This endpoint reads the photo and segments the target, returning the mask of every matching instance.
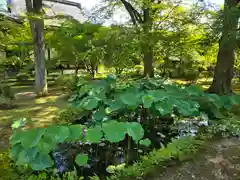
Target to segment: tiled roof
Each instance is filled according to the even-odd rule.
[[[81,13],[80,9],[76,7],[65,5],[57,3],[48,2],[46,1],[42,1],[49,7],[46,11],[47,15],[51,16],[55,14],[60,14],[69,15],[73,17],[73,18],[77,20],[82,21],[85,19]],[[12,0],[12,13],[15,14],[19,14],[26,11],[26,9],[25,0]],[[80,0],[70,0],[76,2],[80,2]]]

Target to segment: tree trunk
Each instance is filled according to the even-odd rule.
[[[142,25],[143,26],[143,30],[144,36],[142,50],[143,54],[144,72],[144,76],[153,77],[154,77],[153,59],[153,50],[152,37],[151,32],[152,24],[152,20],[150,15],[150,11],[149,8],[145,8],[147,9],[143,9],[144,17],[144,21]]]
[[[147,48],[146,46],[144,50],[143,48],[143,52],[144,58],[143,56],[144,68],[144,76],[154,77],[153,59],[153,48],[152,46],[148,46]]]
[[[234,58],[236,46],[236,36],[237,32],[239,15],[235,12],[233,12],[234,8],[238,5],[238,0],[225,0],[224,8],[224,12],[223,29],[222,36],[219,42],[219,50],[217,58],[217,63],[215,68],[213,81],[209,89],[208,88],[208,92],[222,95],[225,94],[231,94],[232,92],[232,83],[234,62]]]
[[[33,18],[29,20],[30,22],[31,29],[34,46],[35,67],[35,84],[36,92],[39,96],[43,96],[47,95],[48,92],[47,87],[47,80],[46,65],[45,58],[44,39],[44,20],[42,19],[37,18]],[[36,15],[41,15],[42,4],[42,0],[33,0],[33,2],[30,0],[25,0],[26,2],[27,9],[28,13],[32,13]]]
[[[137,11],[128,1],[124,0],[120,0],[129,14],[134,25],[140,24],[143,29],[144,37],[142,44],[142,49],[144,68],[144,76],[154,77],[153,58],[153,48],[154,46],[152,42],[152,37],[151,32],[153,23],[152,18],[150,13],[152,9],[151,5],[151,3],[149,7],[149,3],[145,3],[143,9],[142,7],[143,12],[143,16],[142,18],[142,14]],[[153,0],[150,2],[152,3],[154,1]]]
[[[36,93],[41,96],[47,95],[48,91],[47,90],[47,80],[46,65],[45,58],[44,41],[43,36],[44,38],[44,25],[43,20],[39,19],[40,20],[35,20],[31,23],[34,24],[34,30],[35,32],[33,37],[35,40],[34,46],[35,62],[35,79]]]

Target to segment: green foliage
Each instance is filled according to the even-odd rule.
[[[10,86],[6,85],[7,84],[0,83],[0,95],[10,99],[13,99],[14,98],[14,94]]]
[[[202,146],[204,142],[200,139],[197,139],[193,137],[185,136],[187,137],[183,137],[180,139],[175,139],[164,148],[158,149],[160,150],[155,150],[150,153],[147,155],[142,157],[140,161],[137,162],[131,166],[126,168],[117,170],[114,175],[106,179],[111,180],[120,180],[125,179],[123,180],[138,179],[148,177],[148,175],[156,169],[162,166],[166,166],[168,162],[173,160],[173,159],[181,161],[194,156],[194,155],[197,151],[199,146]]]
[[[106,33],[105,38],[105,44],[106,42],[105,49],[105,58],[103,62],[103,64],[107,67],[113,67],[118,75],[122,73],[124,69],[128,69],[133,67],[135,65],[140,63],[140,55],[141,57],[139,42],[139,38],[137,34],[133,28],[129,28],[116,26],[112,26]]]
[[[53,125],[46,128],[35,128],[28,130],[23,130],[19,129],[13,133],[13,134],[10,138],[10,143],[12,147],[8,156],[19,166],[27,165],[36,171],[44,170],[53,166],[53,161],[48,154],[56,148],[57,144],[65,142],[86,141],[93,143],[99,143],[104,139],[109,142],[114,143],[124,140],[126,134],[133,138],[136,143],[143,137],[144,133],[142,126],[138,123],[127,123],[112,121],[101,124],[103,126],[97,126],[90,128],[80,125],[73,125],[67,126]],[[89,157],[85,154],[78,154],[75,159],[76,163],[80,166],[86,165]],[[86,132],[86,136],[82,135],[85,130]]]
[[[13,107],[14,105],[13,101],[14,97],[14,94],[10,86],[6,85],[2,83],[0,83],[0,108],[4,109],[8,109]]]
[[[211,118],[220,118],[222,115],[221,111],[231,109],[234,104],[239,104],[239,95],[227,96],[220,96],[213,94],[208,94],[202,91],[200,87],[196,85],[184,86],[174,84],[170,84],[163,80],[154,79],[144,80],[140,80],[132,82],[119,82],[113,78],[109,77],[105,79],[88,83],[81,83],[75,93],[70,99],[72,105],[81,109],[89,110],[87,114],[93,113],[92,121],[96,123],[109,119],[114,119],[118,114],[120,119],[130,121],[131,120],[130,116],[131,112],[139,113],[140,112],[149,113],[146,115],[152,119],[153,113],[155,120],[163,116],[171,116],[171,114],[175,114],[179,116],[189,117],[194,116],[199,116],[201,112],[207,113]],[[147,108],[148,112],[144,112]],[[98,112],[98,116],[94,115]]]
[[[78,166],[83,166],[87,164],[88,162],[88,156],[84,154],[78,154],[76,157],[75,162],[76,162]]]
[[[57,77],[55,81],[56,85],[60,87],[63,87],[69,90],[71,90],[73,87],[74,86],[76,77],[71,75],[61,75]]]
[[[73,122],[81,118],[81,116],[82,110],[77,108],[71,107],[64,109],[57,113],[57,118],[56,116],[55,121],[59,124],[68,124],[75,123]]]
[[[3,109],[9,109],[13,107],[14,105],[13,100],[10,98],[6,97],[2,95],[0,95],[0,108]]]
[[[64,173],[61,178],[59,175],[49,175],[48,173],[44,172],[43,172],[36,175],[24,176],[24,175],[20,177],[23,180],[83,180],[83,177],[78,177],[75,172],[72,172]]]
[[[54,48],[57,53],[50,63],[55,64],[69,65],[68,64],[74,65],[76,73],[81,68],[86,69],[90,74],[90,75],[94,74],[98,65],[103,58],[104,49],[102,44],[103,40],[102,32],[105,28],[98,24],[84,23],[82,24],[73,20],[68,20],[63,22],[61,27],[53,30],[49,32],[46,36],[47,41],[50,47]]]
[[[139,144],[147,147],[151,145],[151,141],[147,138],[142,140],[139,142]]]
[[[226,118],[213,122],[213,124],[211,128],[209,130],[211,133],[219,136],[228,137],[232,137],[232,136],[236,137],[240,137],[240,125],[239,116],[232,116],[234,117]]]
[[[25,73],[21,73],[17,75],[17,78],[16,76],[17,81],[22,82],[28,81],[30,78],[31,80],[31,76],[29,74]]]
[[[14,173],[14,168],[13,168],[9,158],[8,155],[8,151],[1,151],[0,154],[0,171],[1,177],[0,175],[0,180],[14,180],[18,179],[18,175],[15,171]]]

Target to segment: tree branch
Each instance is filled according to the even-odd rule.
[[[143,23],[143,19],[141,15],[130,3],[125,0],[121,0],[121,1],[123,4],[125,8],[129,14],[134,25],[137,25],[137,23],[141,23],[139,24]]]

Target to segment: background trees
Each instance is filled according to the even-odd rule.
[[[238,49],[238,10],[237,5],[238,1],[226,1],[224,9],[218,8],[214,9],[201,2],[193,5],[182,1],[173,0],[169,1],[153,1],[149,0],[139,1],[129,1],[121,0],[114,2],[106,0],[104,6],[99,6],[98,12],[111,14],[114,14],[114,8],[123,8],[125,15],[131,20],[119,25],[106,26],[102,23],[94,24],[90,22],[80,22],[65,16],[57,16],[61,21],[60,26],[50,27],[47,24],[44,32],[44,26],[43,19],[47,17],[43,14],[41,2],[37,2],[26,0],[26,4],[28,8],[30,22],[14,28],[8,28],[7,35],[2,35],[2,39],[14,40],[18,42],[31,42],[30,30],[26,30],[31,24],[31,31],[32,35],[38,37],[33,39],[35,50],[31,45],[24,47],[15,45],[7,48],[12,48],[16,50],[20,47],[21,51],[26,51],[24,57],[22,52],[21,58],[14,58],[8,59],[3,63],[16,65],[21,61],[23,65],[31,63],[31,52],[34,51],[36,61],[35,66],[37,91],[43,94],[47,92],[47,85],[45,69],[45,64],[47,64],[47,68],[55,67],[56,63],[62,70],[73,66],[77,75],[81,68],[87,70],[92,77],[94,77],[100,64],[108,68],[114,68],[118,75],[125,69],[129,69],[137,65],[142,63],[144,67],[144,76],[153,76],[155,68],[160,75],[181,78],[191,76],[195,78],[199,76],[201,72],[212,69],[218,59],[213,83],[209,91],[226,94],[231,92],[230,87],[232,76],[234,69],[234,51]],[[80,5],[66,1],[65,4],[80,7]],[[15,30],[29,32],[17,34]],[[224,63],[228,62],[227,70],[218,66],[227,67]],[[2,34],[7,33],[3,29]],[[45,63],[45,57],[49,58]],[[225,81],[222,77],[228,77]],[[236,62],[235,67],[239,67]],[[48,57],[46,54],[52,54]],[[92,13],[96,16],[96,12]],[[215,58],[218,53],[218,58]],[[222,75],[226,73],[229,75]]]

